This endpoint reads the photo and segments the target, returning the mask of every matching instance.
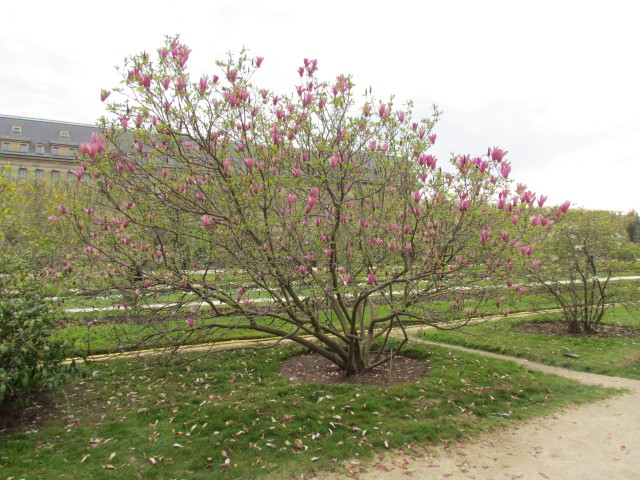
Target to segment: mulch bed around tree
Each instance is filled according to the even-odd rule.
[[[520,330],[529,333],[576,338],[581,338],[585,337],[594,338],[636,338],[640,337],[640,331],[633,328],[620,326],[606,325],[600,325],[594,333],[590,334],[572,334],[568,333],[566,322],[559,321],[557,322],[543,322],[521,323],[514,327]]]
[[[308,353],[287,359],[281,364],[280,372],[284,377],[296,382],[334,384],[342,383],[358,385],[390,385],[400,383],[414,382],[426,376],[430,368],[429,361],[421,360],[403,356],[394,356],[391,372],[388,363],[374,368],[363,373],[352,377],[345,377],[342,371],[332,362],[317,354]]]

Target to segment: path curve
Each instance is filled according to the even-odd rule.
[[[415,339],[423,343],[515,362],[529,369],[557,375],[579,381],[586,384],[628,389],[629,393],[581,406],[566,408],[551,415],[518,423],[510,428],[483,434],[456,445],[430,447],[427,454],[411,458],[398,452],[391,452],[378,458],[375,463],[347,469],[350,478],[392,480],[400,479],[499,480],[521,479],[526,480],[640,480],[640,381],[574,371],[498,354]],[[347,473],[320,475],[324,479],[344,479]]]

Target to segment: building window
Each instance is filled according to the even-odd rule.
[[[2,150],[5,151],[9,151],[10,149],[10,143],[8,142],[2,142]]]
[[[37,144],[35,148],[36,153],[39,154],[44,154],[45,152],[45,146],[42,144]]]
[[[75,177],[74,173],[71,171],[70,170],[67,174],[67,179],[69,180],[73,180]]]
[[[69,149],[69,156],[75,156],[77,152],[75,148],[71,147]]]
[[[21,143],[19,147],[20,154],[21,153],[28,153],[28,144],[22,143]]]
[[[45,178],[44,177],[44,171],[41,169],[36,169],[35,173],[35,177],[39,179]]]
[[[25,179],[27,176],[27,169],[25,168],[19,168],[19,178],[21,179]]]
[[[53,179],[59,179],[60,177],[60,172],[56,170],[52,170],[50,173],[50,178]]]
[[[67,131],[60,131],[60,137],[65,138],[69,138],[69,132]]]
[[[22,126],[18,125],[13,125],[11,128],[12,133],[22,133]]]
[[[52,149],[52,155],[56,155],[55,156],[59,155],[59,147],[55,146],[53,146]]]

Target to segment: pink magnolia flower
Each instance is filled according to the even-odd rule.
[[[149,88],[151,84],[151,77],[147,74],[145,74],[140,77],[140,85],[146,88]]]
[[[293,203],[297,200],[297,196],[294,194],[288,194],[287,199],[288,204],[292,204]]]
[[[500,164],[500,173],[503,178],[507,179],[511,170],[511,166],[509,162],[504,162]]]
[[[535,267],[539,267],[541,265],[542,261],[543,260],[538,259],[534,259],[532,262],[533,266]]]
[[[150,280],[146,280],[143,284],[143,288],[148,288],[152,286],[154,282],[153,281],[149,279]]]
[[[54,215],[51,215],[47,217],[47,220],[52,223],[55,223],[59,221],[58,217]]]
[[[437,138],[437,134],[432,134],[427,136],[431,144],[435,144],[436,138]]]
[[[464,199],[460,198],[455,201],[455,203],[460,212],[464,212],[465,211],[469,208],[471,204],[471,200],[469,199]]]
[[[521,194],[521,195],[520,199],[521,203],[526,203],[527,205],[532,206],[535,200],[535,194],[529,190],[528,190]]]
[[[254,166],[254,159],[252,158],[245,158],[244,161],[248,169],[248,170],[252,170]]]
[[[548,197],[541,194],[537,201],[538,207],[542,208]]]
[[[308,198],[308,202],[307,213],[309,213],[317,201],[317,197],[312,196]]]
[[[195,322],[195,319],[191,317],[190,317],[185,320],[187,324],[191,327],[193,327]]]
[[[369,143],[369,150],[371,150],[372,152],[376,152],[375,151],[378,146],[378,145],[375,140],[371,140]]]
[[[82,179],[84,175],[84,170],[80,169],[81,170],[74,171],[73,173],[76,177],[78,181],[82,180]]]
[[[176,85],[176,89],[179,93],[185,90],[187,86],[187,82],[186,77],[181,75],[181,77],[180,75],[175,83]]]
[[[397,117],[399,122],[402,123],[404,122],[406,113],[402,111],[399,112],[397,112]]]
[[[305,108],[312,103],[313,99],[313,94],[309,93],[308,93],[304,95],[302,103],[303,107],[305,107]]]
[[[562,204],[561,204],[556,213],[556,217],[559,217],[567,213],[568,210],[570,206],[570,202],[568,201],[567,201]]]
[[[256,68],[260,68],[262,63],[263,63],[264,57],[258,56],[255,61]]]
[[[498,147],[494,147],[493,149],[489,149],[489,150],[492,160],[496,161],[501,162],[504,157],[508,152]]]
[[[209,81],[208,77],[204,76],[202,76],[199,82],[200,90],[204,92],[207,89],[208,85],[208,81]]]
[[[110,95],[111,93],[111,91],[104,89],[102,89],[101,92],[101,97],[100,97],[102,102],[105,102]]]
[[[434,170],[436,166],[437,160],[433,155],[427,155],[425,161],[426,161],[426,165],[431,169]]]
[[[202,223],[205,228],[206,228],[210,227],[213,223],[213,221],[211,217],[207,215],[203,215],[201,218]]]
[[[164,90],[168,90],[169,87],[171,83],[171,78],[167,76],[166,76],[162,78],[160,82],[164,89]]]
[[[351,275],[350,274],[346,274],[342,276],[342,280],[344,285],[347,286],[349,284],[351,277]]]
[[[330,248],[327,248],[323,249],[323,251],[328,257],[332,257],[333,253],[334,252],[332,248],[328,247]]]
[[[412,197],[415,203],[419,203],[422,197],[422,193],[418,190],[412,192]]]
[[[374,275],[372,274],[374,273],[369,273],[367,277],[367,282],[368,280],[369,285],[373,286],[374,285],[376,280]]]

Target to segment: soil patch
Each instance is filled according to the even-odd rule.
[[[579,334],[572,334],[568,333],[566,324],[563,322],[532,322],[528,323],[520,323],[514,327],[527,333],[541,334],[545,335],[578,338],[590,337],[597,338],[636,338],[640,337],[640,332],[634,328],[628,327],[609,325],[600,325],[594,333],[590,334],[583,333]]]
[[[400,383],[415,382],[426,376],[430,368],[429,362],[404,356],[394,356],[391,368],[388,363],[379,366],[352,377],[345,377],[344,373],[333,363],[320,355],[312,353],[308,353],[289,358],[282,363],[280,373],[285,377],[292,381],[307,383],[314,383],[335,384],[342,383],[358,385],[390,385]]]
[[[36,429],[43,425],[51,419],[60,417],[64,415],[64,409],[62,405],[55,403],[50,392],[44,391],[32,392],[28,398],[29,404],[26,406],[13,406],[10,399],[0,406],[0,436],[27,429]]]

